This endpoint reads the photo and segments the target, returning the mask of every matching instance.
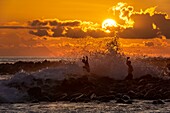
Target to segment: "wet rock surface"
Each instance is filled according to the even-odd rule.
[[[111,78],[105,77],[98,77],[91,75],[89,78],[89,74],[88,76],[84,76],[79,78],[69,78],[62,81],[52,80],[44,80],[34,79],[34,83],[38,85],[35,87],[23,85],[9,84],[11,85],[8,86],[17,88],[19,90],[24,91],[22,92],[27,91],[29,97],[31,98],[35,98],[39,101],[53,101],[51,102],[60,101],[81,102],[99,101],[100,102],[109,102],[113,100],[117,103],[132,104],[134,99],[155,100],[152,104],[161,104],[162,100],[166,99],[170,99],[170,80],[165,80],[158,78],[153,78],[152,76],[148,75],[145,76],[137,79],[131,80],[115,80]]]
[[[41,62],[28,62],[20,61],[13,63],[15,64],[11,63],[4,63],[0,64],[0,75],[14,74],[22,70],[26,71],[27,72],[32,72],[37,71],[44,68],[51,67],[55,67],[63,63],[65,61],[57,61],[53,62],[45,60]]]
[[[157,100],[155,100],[151,103],[154,104],[165,104],[165,102],[163,100],[159,99]]]

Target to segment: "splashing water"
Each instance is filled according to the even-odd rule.
[[[95,52],[95,49],[87,48],[88,44],[86,41],[87,45],[81,45],[86,48],[82,50],[80,53],[76,51],[74,53],[76,52],[76,59],[78,55],[79,56],[82,56],[82,54],[90,56],[89,57],[89,62],[91,70],[90,74],[88,73],[82,68],[83,64],[81,61],[80,57],[73,62],[64,64],[62,64],[54,68],[47,68],[40,70],[36,72],[29,73],[22,71],[24,72],[17,73],[12,76],[11,79],[5,80],[1,80],[0,83],[0,93],[1,91],[0,101],[9,102],[15,102],[22,101],[23,97],[28,94],[18,91],[17,89],[6,86],[6,84],[16,84],[14,83],[21,84],[23,83],[31,87],[35,86],[36,88],[36,84],[32,84],[33,78],[46,80],[47,79],[58,80],[60,81],[66,79],[70,77],[80,77],[84,75],[94,76],[92,75],[94,75],[111,77],[115,79],[120,80],[124,79],[127,75],[127,71],[126,58],[127,57],[122,50],[121,45],[118,38],[109,38],[102,43],[102,39],[100,43],[100,41],[96,44],[95,45],[99,44],[100,45],[94,47],[98,47]],[[147,74],[151,74],[153,76],[159,76],[161,73],[162,67],[161,69],[159,65],[154,65],[154,63],[150,63],[149,61],[143,61],[146,59],[141,59],[140,60],[138,56],[131,56],[131,59],[134,70],[133,75],[134,73],[134,78],[138,78],[139,77]],[[15,93],[10,93],[13,92]]]

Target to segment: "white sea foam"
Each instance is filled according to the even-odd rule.
[[[33,84],[33,80],[36,79],[42,79],[47,80],[45,79],[60,80],[60,81],[71,77],[80,77],[84,75],[86,75],[93,76],[94,74],[100,76],[106,76],[111,77],[118,80],[123,79],[127,76],[127,70],[128,68],[126,64],[126,56],[118,54],[112,49],[108,48],[108,52],[106,53],[97,53],[92,55],[88,55],[89,57],[89,62],[91,70],[91,71],[92,72],[88,73],[82,68],[83,64],[81,61],[81,59],[77,59],[74,63],[70,63],[59,65],[58,67],[48,68],[43,69],[35,72],[29,73],[23,71],[15,74],[9,79],[7,80],[1,80],[0,83],[0,101],[5,102],[16,102],[21,101],[23,97],[27,95],[25,92],[22,92],[14,88],[12,88],[6,85],[7,84],[18,84],[22,85],[23,83],[28,86],[32,87],[36,84]],[[150,64],[141,60],[137,60],[137,57],[132,57],[131,59],[134,70],[133,75],[134,73],[134,78],[137,78],[143,75],[150,74],[154,76],[158,76],[161,72],[161,68],[158,66]]]
[[[88,74],[84,69],[83,71],[82,65],[83,65],[80,60],[77,61],[73,64],[66,64],[53,68],[46,68],[32,73],[28,73],[23,71],[15,74],[8,80],[1,80],[0,83],[0,101],[3,102],[18,102],[22,100],[25,95],[26,97],[27,93],[26,92],[22,92],[14,88],[12,88],[6,85],[7,84],[18,84],[22,85],[23,83],[27,86],[28,86],[32,87],[36,85],[33,82],[34,78],[38,79],[42,79],[47,80],[45,79],[59,80],[63,80],[71,76],[72,77],[80,77],[87,74],[91,76],[94,74],[100,76],[106,76],[111,77],[115,79],[123,79],[126,77],[127,73],[126,58],[118,55],[119,56],[114,56],[110,55],[102,56],[103,55],[96,57],[90,57],[89,61],[92,74]],[[134,68],[134,77],[136,78],[143,75],[150,74],[154,76],[159,75],[161,71],[157,66],[153,65],[140,61],[136,60],[133,57],[131,60]]]

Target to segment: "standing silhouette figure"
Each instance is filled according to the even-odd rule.
[[[131,63],[130,59],[129,61],[130,57],[127,57],[126,62],[126,63],[128,67],[128,74],[126,78],[124,79],[128,80],[132,80],[133,78],[133,74],[131,73],[135,70],[133,70],[133,65],[132,67]]]
[[[86,69],[87,72],[90,72],[90,68],[88,60],[88,56],[84,57],[84,55],[82,61],[84,64],[83,68]]]

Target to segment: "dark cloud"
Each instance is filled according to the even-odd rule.
[[[77,20],[64,21],[54,20],[49,21],[51,20],[47,21],[48,22],[50,26],[79,26],[81,23],[81,21]]]
[[[31,34],[39,36],[40,36],[62,37],[81,38],[88,37],[92,37],[96,38],[101,37],[107,37],[114,36],[116,30],[116,32],[118,32],[119,37],[124,38],[152,38],[159,37],[159,35],[163,35],[167,37],[168,39],[170,36],[170,31],[169,33],[170,25],[170,20],[166,18],[166,14],[152,12],[153,14],[148,13],[144,12],[134,12],[133,14],[133,10],[134,10],[132,6],[128,6],[121,9],[121,18],[125,20],[125,25],[119,25],[117,28],[119,27],[121,29],[112,28],[114,29],[108,29],[112,32],[110,33],[106,33],[106,31],[99,26],[93,23],[80,21],[78,20],[63,21],[55,20],[36,20],[32,21],[32,27],[37,27],[37,30],[30,31]],[[128,27],[126,23],[126,22],[130,22],[132,21],[134,22],[133,27]],[[46,27],[49,29],[40,29],[40,27]],[[155,29],[153,26],[154,24],[156,27]]]
[[[52,37],[63,37],[64,36],[63,31],[64,33],[64,28],[62,27],[58,27],[51,29],[52,35]]]
[[[34,20],[28,23],[30,24],[28,25],[33,26],[45,26],[49,23],[47,21],[39,20]]]
[[[111,32],[110,34],[105,32],[106,31],[104,31],[100,29],[92,30],[93,29],[87,31],[88,36],[90,36],[94,38],[103,37],[107,37],[114,36],[114,32],[113,35]]]
[[[133,38],[152,38],[157,37],[157,33],[158,31],[157,29],[153,29],[153,21],[152,17],[148,14],[134,14],[130,17],[134,22],[133,28],[128,28],[124,30],[124,31],[120,33],[120,37]]]
[[[158,35],[163,35],[167,37],[168,38],[170,38],[170,31],[169,33],[170,25],[170,19],[166,19],[165,17],[167,16],[164,14],[156,14],[156,13],[153,15],[152,16],[148,13],[144,14],[134,14],[129,18],[133,19],[134,23],[133,28],[128,28],[123,31],[124,32],[119,33],[120,37],[129,38],[154,38],[160,36]],[[156,27],[156,28],[153,27],[153,23]]]
[[[114,17],[117,22],[117,26],[115,27],[107,27],[107,30],[102,28],[102,26],[96,23],[84,21],[76,20],[69,20],[63,21],[56,19],[46,19],[38,20],[40,19],[33,20],[28,22],[28,26],[0,26],[0,29],[30,29],[29,33],[33,35],[40,36],[40,37],[44,36],[55,37],[66,37],[77,38],[92,37],[96,38],[103,37],[111,37],[115,36],[115,32],[122,38],[146,38],[146,39],[158,37],[163,36],[170,38],[170,31],[169,33],[170,25],[170,19],[168,19],[166,14],[164,13],[159,13],[155,11],[156,7],[152,7],[145,10],[142,10],[138,12],[133,9],[136,9],[132,6],[127,5],[129,4],[123,3],[121,2],[111,8],[111,10],[114,15]],[[108,30],[109,32],[106,31]]]
[[[45,26],[0,26],[0,29],[49,29],[49,27]]]
[[[32,23],[30,22],[29,21],[29,25],[35,25],[32,27],[38,27],[40,26],[49,27],[49,29],[39,29],[31,31],[30,30],[30,34],[32,34],[38,36],[43,36],[60,37],[64,37],[77,38],[94,37],[94,38],[103,37],[111,36],[113,34],[110,34],[106,33],[104,29],[103,29],[97,24],[90,22],[85,22],[78,20],[73,20],[61,21],[56,19],[54,20],[45,19],[47,20],[33,20]],[[43,24],[46,23],[48,24]],[[111,31],[114,32],[116,31]]]
[[[74,21],[70,21],[60,22],[61,27],[62,26],[80,26],[81,22],[76,20],[72,20]]]
[[[87,37],[87,33],[86,35],[85,31],[81,30],[83,29],[77,28],[68,28],[66,31],[65,37],[66,35],[66,37],[77,38],[82,38]]]
[[[155,6],[156,7],[147,8],[146,10],[142,10],[142,8],[139,12],[135,11],[133,6],[129,6],[127,3],[123,3],[121,2],[111,8],[111,12],[112,10],[115,17],[115,18],[119,18],[120,20],[118,20],[119,25],[123,27],[123,31],[122,31],[118,33],[120,37],[125,38],[152,38],[159,37],[159,35],[163,35],[167,37],[168,38],[170,38],[170,31],[169,33],[170,25],[170,19],[167,19],[167,15],[164,13],[159,12],[159,13],[155,11],[157,7]],[[123,20],[125,22],[122,22]],[[122,21],[120,21],[121,19]]]
[[[33,35],[40,36],[40,37],[43,36],[49,36],[49,34],[47,30],[43,30],[39,29],[36,31],[29,31],[29,33]]]
[[[81,23],[81,21],[77,20],[71,20],[65,21],[61,21],[57,19],[50,19],[52,20],[48,19],[43,19],[45,20],[36,20],[30,21],[28,22],[30,26],[49,26],[47,25],[52,26],[79,26]]]
[[[159,29],[162,35],[167,36],[165,37],[170,38],[170,31],[169,33],[170,27],[170,19],[166,19],[166,16],[168,15],[164,14],[156,14],[152,16],[153,21],[154,23],[157,27],[157,29]]]

